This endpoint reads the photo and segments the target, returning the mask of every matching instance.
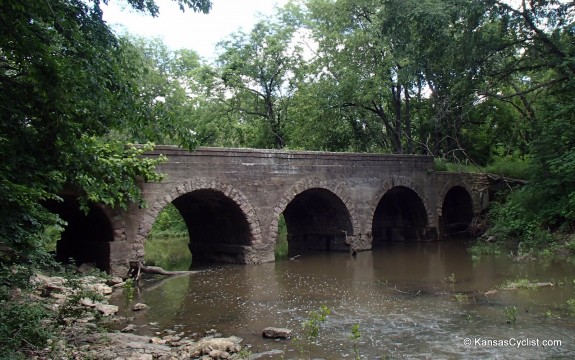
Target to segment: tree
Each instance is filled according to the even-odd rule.
[[[110,130],[128,126],[134,112],[140,106],[136,83],[124,66],[124,49],[103,21],[99,1],[65,0],[38,1],[34,0],[0,1],[0,151],[0,241],[23,257],[31,257],[38,251],[44,225],[55,220],[40,204],[45,199],[58,198],[58,193],[65,188],[72,189],[85,201],[93,200],[114,206],[126,205],[130,201],[141,201],[137,182],[158,180],[158,176],[153,170],[157,161],[138,157],[141,150],[126,146],[121,143],[101,140]],[[209,10],[210,2],[206,0],[178,0],[181,6],[203,11]],[[156,15],[158,10],[153,1],[128,0],[136,8]],[[11,256],[10,262],[19,259]]]
[[[148,40],[131,36],[120,39],[125,51],[124,69],[129,69],[131,78],[136,82],[137,99],[139,104],[132,113],[129,121],[129,125],[121,129],[121,133],[128,141],[140,143],[150,142],[179,145],[192,150],[198,143],[192,119],[194,110],[190,98],[193,87],[192,76],[202,65],[199,55],[191,50],[183,49],[172,51],[165,46],[160,39]]]
[[[238,112],[241,116],[240,122],[251,123],[257,126],[262,137],[254,142],[256,146],[265,148],[270,147],[283,148],[285,144],[284,123],[288,116],[289,99],[293,96],[303,65],[303,51],[302,47],[294,43],[295,28],[286,25],[269,21],[260,21],[248,35],[241,31],[232,35],[230,40],[223,41],[218,45],[224,50],[218,59],[219,70],[219,80],[217,86],[219,90],[220,101],[225,104],[227,110]]]
[[[476,5],[457,0],[400,1],[394,0],[383,1],[311,0],[305,3],[307,10],[298,10],[303,16],[302,23],[311,31],[318,46],[316,65],[316,81],[330,90],[321,92],[329,97],[331,105],[340,109],[340,115],[346,119],[360,143],[364,144],[362,150],[391,151],[397,153],[425,152],[440,155],[461,147],[460,140],[464,127],[474,122],[467,118],[477,99],[476,84],[481,80],[477,75],[478,61],[475,48],[471,46],[472,35],[482,26],[486,8],[482,2]]]
[[[514,200],[513,206],[522,201],[519,205],[538,204],[526,208],[531,209],[534,221],[539,227],[554,229],[562,227],[567,230],[571,229],[575,223],[575,184],[573,171],[575,164],[575,133],[572,125],[575,120],[573,100],[575,93],[575,34],[572,27],[575,22],[575,4],[571,2],[549,0],[535,3],[523,1],[516,7],[497,0],[496,9],[507,22],[516,35],[514,45],[515,55],[502,64],[499,72],[493,74],[492,82],[499,81],[513,84],[504,92],[496,94],[490,93],[492,97],[501,101],[516,100],[518,109],[529,118],[530,152],[533,158],[532,180],[525,190],[525,196]]]

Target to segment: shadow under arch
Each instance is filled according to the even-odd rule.
[[[372,204],[372,213],[371,224],[368,225],[372,232],[372,246],[377,246],[390,241],[423,241],[436,239],[437,234],[429,226],[429,219],[431,219],[430,208],[426,199],[422,194],[417,185],[407,178],[401,177],[386,180]]]
[[[349,251],[350,240],[355,234],[357,223],[355,212],[351,199],[344,190],[343,184],[324,181],[317,179],[308,179],[297,184],[288,191],[275,209],[270,231],[274,245],[277,235],[279,218],[282,213],[285,219],[288,235],[288,251],[290,255],[302,251],[316,250],[327,251]]]
[[[190,239],[189,248],[192,254],[193,264],[209,262],[224,263],[258,263],[253,247],[261,243],[261,231],[255,211],[243,193],[229,185],[213,181],[194,180],[179,185],[172,189],[151,207],[142,221],[138,230],[138,241],[144,242],[161,210],[170,203],[174,205],[181,215],[187,226]]]
[[[441,234],[448,236],[452,236],[456,235],[465,236],[469,235],[468,230],[474,216],[474,207],[473,200],[468,190],[463,185],[454,185],[444,195],[441,209],[440,220]]]
[[[86,213],[80,208],[80,204],[76,196],[68,195],[62,195],[62,201],[50,200],[46,201],[44,205],[49,211],[56,214],[68,224],[65,226],[60,238],[56,244],[56,260],[60,262],[67,263],[72,259],[77,267],[82,264],[94,264],[98,269],[110,273],[110,244],[114,239],[114,232],[112,224],[107,214],[103,208],[94,203],[88,203],[88,212]]]

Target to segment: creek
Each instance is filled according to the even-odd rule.
[[[146,279],[133,302],[142,302],[150,306],[149,310],[132,314],[138,334],[151,335],[165,329],[175,329],[187,333],[201,333],[212,328],[226,336],[235,335],[244,339],[242,344],[255,353],[277,349],[285,351],[285,355],[270,355],[264,359],[293,359],[308,358],[300,353],[302,333],[301,324],[309,318],[309,313],[325,305],[332,311],[323,324],[316,345],[311,347],[311,357],[326,359],[354,359],[353,343],[350,339],[352,325],[359,324],[360,339],[357,347],[362,359],[389,358],[423,359],[494,358],[516,359],[575,358],[575,264],[564,259],[548,259],[515,263],[506,255],[488,255],[474,260],[467,250],[469,243],[463,240],[427,243],[397,243],[353,256],[347,253],[312,253],[268,264],[213,266],[193,275],[164,279]],[[293,339],[279,341],[262,339],[261,331],[268,326],[293,328]],[[529,289],[501,290],[502,283],[518,280],[534,283],[552,282],[554,286],[541,286]],[[559,340],[561,344],[547,344],[547,340]],[[116,299],[118,306],[127,305],[120,299]]]

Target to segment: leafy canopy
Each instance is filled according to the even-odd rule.
[[[140,91],[125,48],[103,21],[100,1],[68,0],[28,0],[14,1],[0,0],[0,127],[0,243],[17,251],[19,255],[10,260],[16,260],[20,257],[32,257],[41,245],[42,232],[46,224],[53,224],[57,219],[42,207],[41,202],[48,199],[56,199],[63,190],[75,192],[84,202],[95,201],[113,206],[125,206],[130,201],[141,202],[141,196],[137,185],[139,181],[155,181],[159,178],[154,169],[160,159],[145,159],[138,156],[145,148],[135,148],[107,137],[111,130],[129,127],[150,109],[140,100]],[[153,0],[127,0],[135,9],[157,15],[159,10]],[[207,0],[177,0],[181,7],[206,12],[210,9],[211,2]]]

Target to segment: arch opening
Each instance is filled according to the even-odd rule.
[[[416,192],[407,187],[401,186],[397,186],[389,190],[383,195],[378,204],[374,213],[372,224],[373,247],[387,242],[396,241],[421,241],[430,239],[427,229],[428,222],[427,213],[423,201]]]
[[[346,238],[353,235],[353,227],[349,211],[341,199],[329,190],[318,188],[312,188],[297,194],[286,207],[283,213],[287,230],[288,254],[292,256],[305,251],[349,251],[349,246]]]
[[[152,227],[144,244],[144,259],[147,265],[154,265],[170,271],[177,270],[189,270],[192,263],[192,256],[188,246],[189,242],[189,235],[186,223],[177,209],[172,203],[168,203],[159,213]]]
[[[62,197],[63,201],[49,200],[44,204],[49,211],[56,214],[67,223],[59,239],[56,243],[55,256],[56,260],[63,263],[68,263],[72,262],[77,266],[84,264],[91,264],[95,266],[99,269],[106,272],[110,272],[110,243],[114,238],[113,228],[109,218],[105,213],[102,208],[93,203],[88,204],[89,209],[87,213],[81,210],[79,201],[76,197],[67,195]]]
[[[442,234],[448,236],[469,236],[468,230],[474,216],[473,209],[473,202],[471,197],[466,189],[460,186],[454,186],[446,193],[442,206],[442,216],[440,221]]]
[[[171,202],[178,210],[187,226],[189,237],[189,249],[192,254],[193,264],[204,263],[245,263],[245,248],[252,244],[252,233],[247,218],[238,204],[220,191],[209,189],[201,189],[182,195]]]

